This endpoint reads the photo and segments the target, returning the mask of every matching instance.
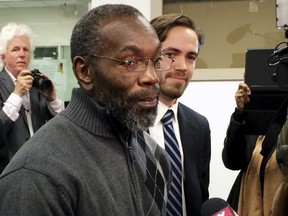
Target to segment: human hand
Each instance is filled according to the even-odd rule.
[[[29,70],[25,69],[26,70],[22,70],[17,77],[16,84],[13,93],[14,93],[20,97],[24,95],[29,91],[32,86],[33,80],[34,80]]]
[[[41,88],[41,90],[39,87],[39,90],[42,96],[49,102],[54,101],[56,98],[56,91],[54,87],[53,83],[46,74],[42,73],[41,73],[40,77],[41,76],[49,80],[50,81],[49,85],[51,86],[49,88],[44,88],[46,89]],[[50,84],[51,82],[51,85]]]
[[[235,94],[236,105],[238,110],[241,111],[245,110],[244,109],[244,105],[249,102],[249,96],[251,93],[250,89],[247,84],[243,83],[240,83],[238,87],[238,89]]]

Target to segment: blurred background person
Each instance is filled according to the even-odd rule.
[[[149,128],[149,132],[162,148],[166,150],[170,158],[173,170],[173,177],[171,189],[168,196],[167,214],[172,216],[183,215],[195,216],[200,215],[202,203],[209,198],[209,193],[208,189],[209,185],[211,149],[210,130],[209,124],[206,118],[178,101],[178,98],[182,96],[192,77],[199,52],[201,46],[204,42],[204,35],[198,28],[192,19],[182,14],[166,14],[152,20],[151,23],[155,30],[162,44],[161,52],[174,60],[170,70],[164,71],[160,74],[160,93],[157,116],[154,126]],[[176,145],[167,142],[163,130],[165,123],[162,119],[170,109],[171,110],[173,126],[176,136],[173,140]],[[177,158],[173,156],[177,154]]]
[[[1,59],[0,70],[0,120],[3,125],[5,134],[9,143],[9,156],[10,160],[12,157],[25,142],[42,126],[55,115],[64,109],[64,102],[58,98],[57,98],[55,89],[52,82],[49,88],[40,90],[33,85],[33,81],[34,79],[29,69],[29,64],[34,48],[34,36],[32,30],[28,26],[24,24],[9,23],[3,27],[0,36],[0,55]],[[47,78],[47,76],[43,75],[42,76]]]
[[[284,178],[280,171],[276,161],[275,150],[273,150],[270,158],[263,158],[262,152],[263,148],[262,145],[265,139],[265,135],[248,135],[246,131],[247,126],[245,120],[244,105],[250,101],[249,97],[251,93],[250,89],[246,83],[240,83],[235,94],[236,107],[234,112],[231,117],[224,142],[224,147],[222,153],[222,159],[226,168],[233,170],[240,170],[239,174],[237,177],[231,190],[227,201],[231,206],[239,215],[256,216],[268,216],[271,214],[271,210],[273,199],[278,187],[284,180]]]
[[[287,216],[288,214],[288,204],[287,206],[288,200],[288,119],[286,116],[286,120],[280,132],[277,140],[276,157],[279,168],[281,171],[285,179],[286,180],[282,182],[277,191],[274,198],[272,208],[272,216]]]

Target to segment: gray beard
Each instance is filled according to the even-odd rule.
[[[120,123],[127,128],[132,131],[141,130],[147,130],[153,125],[156,118],[157,111],[157,107],[143,110],[136,110],[134,109],[130,106],[125,107],[121,107],[116,104],[109,103],[107,107],[110,111],[114,118]]]
[[[128,97],[125,94],[118,90],[118,91],[114,92],[108,96],[101,93],[100,101],[100,105],[108,109],[116,120],[125,127],[132,131],[141,130],[148,130],[154,123],[156,118],[157,112],[157,106],[150,108],[137,109],[133,106],[137,103],[139,97],[146,92],[140,92]]]
[[[139,130],[145,130],[145,131],[149,129],[149,127],[153,126],[153,125],[155,121],[157,112],[157,108],[149,109],[140,112],[132,109],[127,109],[123,108],[121,109],[114,107],[114,109],[110,107],[110,110],[117,121],[119,121],[122,125],[126,126],[129,130],[134,131],[141,129]]]

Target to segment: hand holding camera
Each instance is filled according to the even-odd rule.
[[[22,70],[17,77],[16,84],[15,88],[13,92],[18,95],[21,96],[25,95],[30,89],[32,87],[39,89],[41,94],[45,97],[47,101],[51,101],[55,100],[56,96],[56,94],[52,81],[50,80],[43,74],[37,69],[35,69],[30,72],[29,70]]]
[[[32,86],[33,81],[33,77],[31,75],[30,71],[25,69],[26,70],[22,70],[18,75],[16,80],[16,84],[13,93],[15,93],[17,95],[22,96],[26,94],[30,89]]]
[[[49,90],[50,90],[52,86],[52,82],[47,77],[43,76],[43,74],[37,69],[33,69],[32,71],[31,69],[31,74],[34,79],[32,85],[32,86],[37,88],[42,91]]]
[[[53,85],[52,81],[50,80],[43,74],[37,69],[35,69],[31,71],[31,75],[34,79],[32,85],[34,87],[40,90],[40,93],[45,97],[48,102],[54,101],[56,98],[56,92]]]

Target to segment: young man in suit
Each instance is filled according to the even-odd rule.
[[[155,30],[162,44],[161,52],[174,60],[169,71],[163,71],[160,75],[160,93],[157,117],[154,126],[149,129],[150,135],[168,152],[167,147],[164,141],[164,136],[161,119],[168,110],[172,110],[174,114],[173,121],[173,125],[180,152],[180,166],[173,171],[173,178],[181,182],[182,187],[178,191],[180,199],[173,204],[174,201],[170,201],[168,196],[167,215],[183,215],[196,216],[200,214],[202,203],[208,199],[209,195],[208,189],[209,183],[209,171],[211,152],[210,129],[207,119],[203,116],[184,105],[177,100],[183,93],[188,85],[192,77],[200,47],[204,43],[204,38],[193,21],[189,17],[179,14],[167,14],[153,19],[151,23]],[[175,185],[172,180],[172,193],[176,193]],[[170,159],[172,164],[176,163],[172,157]],[[179,172],[178,178],[176,172]]]
[[[30,58],[34,48],[33,42],[34,40],[34,34],[28,26],[23,24],[9,23],[3,27],[0,36],[0,119],[4,128],[4,132],[9,143],[9,156],[10,160],[12,157],[25,142],[44,124],[55,115],[64,109],[64,102],[56,97],[55,89],[52,82],[50,87],[46,89],[41,89],[34,87],[33,82],[34,79],[29,69]],[[48,78],[44,75],[40,75],[44,77]]]

